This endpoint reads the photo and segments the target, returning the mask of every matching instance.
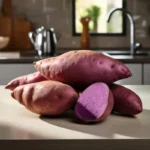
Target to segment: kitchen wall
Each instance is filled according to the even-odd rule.
[[[15,14],[18,15],[25,15],[33,24],[33,28],[41,27],[39,26],[43,25],[46,27],[54,27],[59,37],[59,39],[57,47],[61,49],[65,48],[70,49],[80,48],[80,37],[76,36],[72,36],[72,0],[27,0],[23,1],[17,0],[13,0],[13,9]],[[136,23],[136,38],[138,42],[141,42],[145,49],[146,48],[150,48],[150,36],[148,32],[150,23],[150,1],[148,0],[127,0],[127,7],[134,15],[134,16]],[[105,48],[127,48],[130,46],[129,43],[129,23],[128,25],[128,31],[127,36],[122,37],[102,36],[91,37],[91,49],[98,48],[98,49]]]

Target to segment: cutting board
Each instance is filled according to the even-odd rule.
[[[12,26],[11,25],[11,18],[9,17],[4,16],[1,12],[0,14],[0,36],[9,37],[11,37]],[[8,46],[4,48],[7,49],[10,47],[11,47],[11,42],[8,42],[10,43],[7,45]]]
[[[2,12],[1,14],[0,12],[0,36],[10,36],[11,34],[11,19],[8,17],[3,16]]]
[[[9,49],[9,51],[21,51],[28,50],[32,49],[32,45],[28,37],[28,34],[31,30],[31,22],[27,21],[25,17],[23,16],[14,16],[12,12],[12,0],[3,0],[2,11],[0,14],[0,36],[8,36],[10,37],[10,41],[8,46],[4,49]]]
[[[31,24],[30,22],[25,20],[21,20],[17,18],[14,18],[13,21],[13,33],[14,33],[12,37],[13,39],[13,43],[15,43],[14,48],[15,46],[15,49],[23,51],[25,50],[29,50],[31,47],[31,43],[29,37],[28,39],[28,34],[31,30]]]

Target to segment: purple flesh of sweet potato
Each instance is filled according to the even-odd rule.
[[[105,118],[109,116],[113,108],[114,101],[113,96],[109,88],[106,84],[102,83],[98,82],[100,83],[95,83],[93,84],[83,91],[83,92],[80,96],[75,106],[75,113],[78,118],[84,121],[90,122],[93,121],[101,121],[105,119]]]

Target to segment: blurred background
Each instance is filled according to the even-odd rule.
[[[26,17],[28,21],[32,22],[32,30],[43,26],[47,28],[54,27],[56,32],[59,39],[57,46],[58,49],[65,49],[80,48],[80,37],[72,35],[73,26],[75,23],[76,33],[81,32],[82,28],[79,18],[86,15],[92,15],[92,11],[97,11],[96,17],[94,25],[92,20],[90,23],[90,31],[102,33],[112,32],[117,33],[121,33],[123,29],[122,28],[122,16],[120,12],[116,12],[112,18],[110,23],[108,25],[106,21],[106,16],[109,10],[114,7],[122,7],[123,0],[108,0],[102,1],[104,0],[76,0],[75,4],[76,7],[73,13],[73,7],[74,0],[27,0],[23,2],[19,0],[13,0],[12,3],[13,16],[22,16]],[[142,43],[144,48],[150,48],[149,36],[150,37],[149,31],[150,21],[149,15],[150,16],[150,0],[126,0],[126,9],[130,11],[133,15],[136,23],[136,37],[138,41]],[[123,25],[126,27],[126,32],[127,32],[125,36],[104,36],[106,35],[100,36],[92,36],[91,41],[91,49],[99,49],[101,48],[106,49],[112,48],[116,49],[125,48],[129,48],[129,30],[130,30],[128,21],[127,19],[127,23]],[[74,12],[77,19],[73,20],[73,14]],[[2,3],[2,0],[0,0],[0,3]]]
[[[120,84],[150,84],[150,78],[149,80],[150,72],[150,28],[150,0],[81,0],[27,0],[23,1],[19,0],[0,0],[0,68],[1,72],[0,77],[1,84],[5,84],[15,77],[30,73],[36,71],[32,64],[33,62],[42,58],[54,56],[55,52],[58,55],[70,50],[88,49],[106,52],[115,58],[121,61],[127,65],[134,75],[129,79],[120,81]],[[133,30],[130,30],[132,26],[128,18],[118,11],[113,14],[109,23],[106,20],[108,14],[112,8],[119,8],[124,9],[130,12],[133,20],[135,23],[135,32],[134,47],[131,42],[134,37],[132,34]],[[139,53],[134,56],[130,55],[131,47],[133,47],[134,51]],[[81,17],[85,21],[81,23]],[[86,21],[90,21],[89,22],[88,27]]]

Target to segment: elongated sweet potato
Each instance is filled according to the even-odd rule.
[[[6,89],[13,90],[18,86],[30,83],[33,83],[48,80],[38,72],[36,72],[34,73],[18,77],[9,82],[5,87]]]
[[[86,50],[81,50],[77,51],[71,51],[56,57],[44,59],[36,62],[34,64],[35,67],[45,78],[62,82],[66,84],[68,84],[76,88],[81,87],[85,88],[90,85],[97,82],[103,82],[109,84],[114,82],[120,79],[127,78],[131,76],[131,72],[129,70],[125,65],[117,60],[94,51]]]
[[[127,88],[120,85],[114,84],[110,87],[110,88],[113,94],[114,98],[114,106],[113,111],[120,113],[124,115],[135,115],[141,113],[143,108],[142,107],[142,102],[139,96],[134,92]]]
[[[55,116],[60,115],[66,111],[74,106],[77,100],[78,96],[76,92],[71,86],[55,81],[43,81],[41,82],[33,83],[19,86],[16,88],[14,90],[11,95],[12,95],[13,98],[17,100],[29,110],[35,113],[43,115],[48,115]]]
[[[113,109],[114,101],[112,93],[107,85],[103,83],[94,83],[86,89],[84,90],[82,94],[80,94],[80,96],[75,106],[75,113],[78,118],[84,121],[89,122],[101,121],[108,117],[112,110]]]

